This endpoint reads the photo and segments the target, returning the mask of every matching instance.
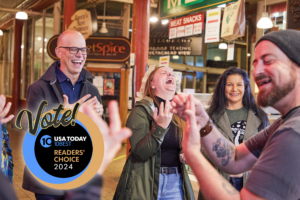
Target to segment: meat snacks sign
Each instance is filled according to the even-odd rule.
[[[18,114],[16,122],[16,127],[20,129],[22,128],[21,122],[23,117],[27,115],[28,121],[28,129],[23,142],[23,157],[28,168],[32,175],[40,182],[46,186],[56,189],[64,190],[76,188],[84,184],[94,177],[101,165],[104,154],[104,144],[102,136],[96,124],[84,114],[78,111],[79,105],[77,102],[73,110],[65,109],[62,104],[50,111],[43,113],[44,108],[48,103],[44,100],[40,105],[36,115],[35,121],[33,121],[33,115],[31,111],[27,110],[23,110]]]
[[[89,62],[112,63],[123,63],[129,60],[130,54],[130,43],[128,39],[124,37],[104,37],[90,36],[86,41],[86,47],[90,49],[90,51],[87,55],[86,61]],[[57,45],[57,41],[58,35],[54,35],[49,41],[47,47],[47,51],[50,57],[55,60],[59,60],[55,53],[55,49]]]
[[[169,39],[177,38],[182,37],[190,36],[192,35],[201,34],[204,27],[203,22],[204,17],[204,13],[200,13],[196,14],[179,18],[171,20],[170,19],[169,26]]]

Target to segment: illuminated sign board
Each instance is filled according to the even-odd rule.
[[[89,62],[120,63],[127,62],[125,61],[129,60],[130,54],[130,43],[128,39],[124,37],[104,37],[90,36],[86,41],[86,47],[90,49],[90,52],[88,53],[86,61]],[[55,49],[57,45],[57,41],[58,35],[54,35],[49,41],[47,47],[47,51],[50,57],[55,60],[59,60],[55,53]]]

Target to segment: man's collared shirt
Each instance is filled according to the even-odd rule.
[[[56,70],[56,74],[57,78],[62,90],[63,94],[67,95],[69,100],[69,103],[72,104],[78,101],[80,97],[80,94],[83,83],[83,78],[81,74],[81,72],[78,79],[74,86],[73,86],[71,81],[60,69],[58,65],[57,64]]]

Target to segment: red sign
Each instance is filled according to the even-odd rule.
[[[169,21],[169,39],[181,37],[189,36],[197,34],[201,34],[204,27],[204,22],[203,24],[204,18],[204,13],[199,13],[197,14],[196,14],[179,18],[175,19]]]

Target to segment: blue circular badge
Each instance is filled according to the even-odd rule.
[[[51,146],[52,142],[52,137],[48,135],[44,135],[40,140],[40,143],[42,147],[47,148]]]
[[[98,126],[89,117],[82,113],[78,112],[75,120],[66,125],[59,124],[60,121],[65,120],[64,123],[66,124],[66,120],[69,120],[67,112],[73,110],[65,109],[65,113],[54,116],[58,114],[53,111],[49,111],[40,116],[39,125],[35,135],[28,130],[24,138],[23,145],[23,154],[26,165],[33,176],[42,183],[47,186],[55,189],[64,190],[76,188],[84,184],[94,177],[99,169],[103,159],[104,153],[104,144],[102,136]],[[32,127],[36,124],[34,123]]]

